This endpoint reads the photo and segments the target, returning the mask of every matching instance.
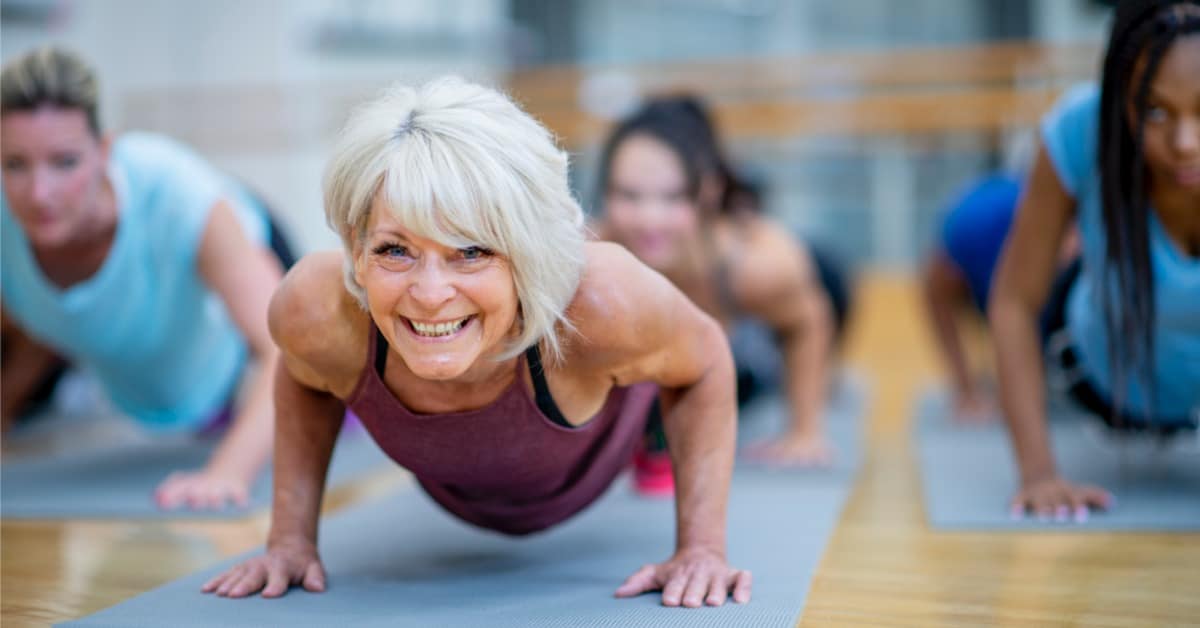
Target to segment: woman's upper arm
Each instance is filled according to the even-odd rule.
[[[205,283],[221,298],[234,321],[257,352],[269,348],[270,338],[267,326],[267,309],[272,295],[279,283],[282,272],[280,265],[267,248],[250,240],[234,213],[233,208],[223,199],[212,206],[203,232],[197,257],[197,268]]]
[[[266,317],[272,339],[280,349],[283,365],[296,381],[311,389],[345,397],[356,382],[366,351],[365,337],[355,316],[366,316],[356,304],[346,302],[348,298],[341,280],[341,256],[333,252],[320,252],[305,256],[294,265],[271,298]]]
[[[1014,300],[1035,309],[1041,308],[1055,275],[1060,247],[1075,215],[1075,201],[1061,182],[1044,144],[1039,141],[1038,150],[1000,259],[992,291],[992,302],[997,303]]]
[[[742,257],[735,266],[734,287],[739,309],[761,320],[778,333],[786,334],[814,323],[829,305],[827,297],[817,277],[812,258],[801,244],[790,234],[778,227],[765,225],[742,250]]]

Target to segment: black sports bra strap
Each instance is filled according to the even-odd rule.
[[[574,428],[561,413],[551,394],[546,380],[539,350],[536,343],[526,350],[525,354],[534,388],[536,405],[545,416],[558,425],[569,428]]]
[[[374,368],[382,380],[384,376],[388,351],[387,340],[377,326],[372,323],[375,332]]]

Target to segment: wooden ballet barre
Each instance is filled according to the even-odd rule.
[[[1048,86],[1027,89],[989,88],[966,90],[928,90],[821,99],[780,100],[759,100],[712,103],[712,109],[722,133],[732,141],[822,135],[903,135],[1001,130],[1034,125],[1061,93],[1061,88]],[[578,109],[540,108],[537,103],[529,103],[527,108],[568,146],[578,147],[601,141],[613,123]]]
[[[1100,49],[1092,44],[1051,44],[1020,42],[1010,42],[978,46],[853,52],[818,53],[781,57],[765,57],[631,65],[559,66],[517,71],[509,75],[508,90],[524,103],[576,105],[581,84],[587,77],[606,73],[626,75],[644,92],[690,91],[716,98],[746,94],[774,94],[796,96],[833,90],[868,91],[918,86],[1011,85],[1094,76],[1099,66]]]

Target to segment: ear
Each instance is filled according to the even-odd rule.
[[[364,240],[363,236],[359,235],[354,237],[353,243],[350,253],[352,257],[353,275],[356,282],[361,286],[365,287],[366,260],[363,253],[365,249]]]
[[[111,132],[104,132],[98,139],[98,143],[101,156],[101,161],[104,168],[107,169],[110,159],[112,146],[114,142],[114,138]]]

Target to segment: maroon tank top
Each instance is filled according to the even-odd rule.
[[[385,385],[381,375],[387,352],[386,341],[371,322],[368,358],[347,403],[383,451],[393,460],[413,473],[423,490],[454,516],[475,525],[515,536],[544,530],[576,514],[599,497],[631,460],[658,391],[654,383],[612,388],[600,411],[582,426],[568,427],[552,422],[531,398],[519,373],[512,383],[494,402],[475,410],[432,415],[414,413],[402,404]],[[539,368],[530,368],[535,384],[543,376]],[[518,359],[518,370],[531,362],[529,358]]]

